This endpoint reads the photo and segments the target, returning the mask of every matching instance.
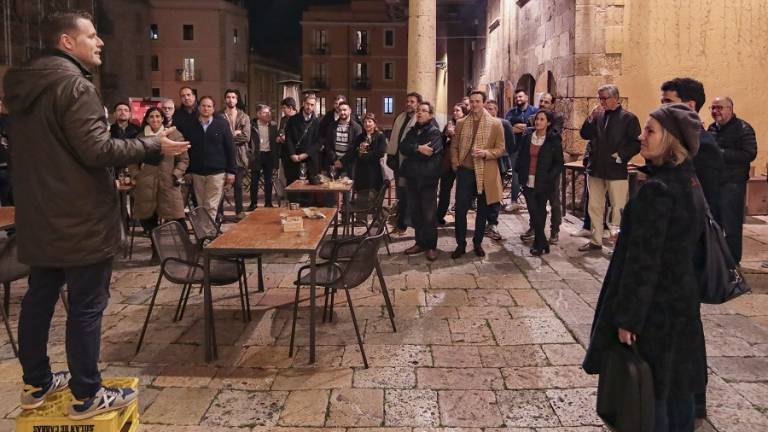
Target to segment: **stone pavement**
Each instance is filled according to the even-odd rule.
[[[602,253],[581,254],[575,249],[585,241],[569,234],[576,231],[575,219],[568,216],[561,235],[561,243],[542,259],[531,258],[517,236],[527,228],[527,215],[501,215],[501,232],[507,239],[499,244],[486,239],[487,256],[481,260],[470,253],[455,262],[448,255],[455,245],[452,228],[441,229],[439,261],[428,263],[424,256],[406,257],[400,251],[411,245],[412,233],[394,240],[391,257],[382,249],[383,268],[396,311],[397,333],[391,332],[378,282],[371,280],[352,292],[371,368],[363,369],[344,295],[337,296],[333,323],[318,324],[318,363],[307,365],[307,301],[301,309],[297,335],[300,348],[295,358],[288,358],[291,302],[298,257],[271,256],[265,266],[266,294],[252,294],[253,322],[241,324],[237,288],[215,288],[214,292],[220,359],[211,365],[203,361],[201,297],[195,289],[182,322],[171,322],[180,288],[164,282],[142,352],[133,354],[158,270],[147,265],[148,241],[140,238],[134,262],[119,261],[113,278],[111,302],[104,319],[101,367],[105,376],[141,376],[141,421],[145,432],[367,431],[372,432],[567,431],[590,432],[604,430],[594,412],[596,379],[580,369],[595,304],[609,257]],[[760,261],[768,258],[768,227],[764,219],[751,218],[745,229],[745,267],[755,292],[721,306],[703,306],[710,367],[709,422],[703,429],[724,432],[768,430],[768,274],[760,271]],[[18,407],[21,371],[3,332],[0,349],[0,431],[11,431]],[[64,367],[64,312],[57,311],[49,351],[56,370]],[[13,285],[12,319],[15,327],[25,283],[20,280]],[[250,287],[256,287],[255,266],[249,263]]]

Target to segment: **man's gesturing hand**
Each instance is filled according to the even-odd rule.
[[[187,141],[178,142],[167,138],[168,135],[176,131],[176,127],[171,127],[160,132],[158,135],[160,139],[161,151],[162,154],[167,155],[174,156],[184,152],[190,147],[190,143]]]

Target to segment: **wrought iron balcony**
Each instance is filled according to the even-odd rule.
[[[312,47],[310,51],[311,51],[311,54],[316,55],[330,55],[330,49],[328,45],[324,44],[325,45],[317,45]]]
[[[367,44],[363,44],[353,49],[353,54],[358,56],[369,55],[369,49]]]
[[[195,70],[175,69],[175,75],[176,81],[188,82],[191,81],[201,81],[202,79],[200,70]]]
[[[354,79],[352,83],[352,87],[356,90],[370,90],[372,86],[372,84],[370,78],[366,77],[358,77]]]

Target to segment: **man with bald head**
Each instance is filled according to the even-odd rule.
[[[755,132],[751,125],[735,115],[733,99],[726,96],[715,97],[710,107],[710,112],[714,121],[707,130],[714,135],[722,154],[725,167],[722,177],[722,186],[720,196],[720,216],[728,245],[734,260],[739,264],[742,254],[742,228],[744,216],[746,185],[749,178],[750,164],[757,156],[757,146]]]

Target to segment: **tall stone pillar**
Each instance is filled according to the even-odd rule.
[[[410,0],[409,4],[408,41],[408,77],[407,90],[418,92],[428,101],[435,104],[436,90],[436,33],[437,13],[436,0]]]

